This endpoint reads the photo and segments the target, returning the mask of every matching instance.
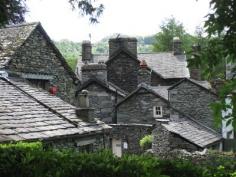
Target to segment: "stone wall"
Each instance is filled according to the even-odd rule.
[[[169,100],[171,105],[178,110],[195,119],[207,126],[212,128],[216,128],[214,126],[214,120],[211,108],[209,107],[211,103],[213,103],[217,99],[216,95],[215,95],[211,93],[207,90],[200,87],[194,84],[189,81],[183,81],[183,82],[169,91]]]
[[[202,150],[202,149],[187,141],[176,134],[174,134],[169,131],[164,127],[162,126],[160,122],[157,122],[156,126],[152,133],[153,137],[152,149],[154,154],[160,156],[164,156],[162,157],[168,156],[168,153],[174,150],[180,149],[184,149],[190,152],[196,151],[198,150]]]
[[[58,91],[57,96],[70,103],[73,104],[74,102],[76,87],[70,74],[65,68],[64,66],[53,49],[50,44],[45,38],[39,28],[38,26],[31,34],[29,37],[16,53],[14,54],[13,58],[9,64],[9,70],[13,72],[19,72],[36,74],[49,75],[53,77],[48,84],[46,89],[48,90],[51,83],[52,84],[58,86]]]
[[[108,134],[95,134],[97,135],[92,135],[84,137],[84,136],[65,137],[60,139],[56,139],[52,140],[44,141],[44,145],[45,143],[46,147],[61,148],[69,148],[74,149],[79,151],[89,150],[89,152],[91,152],[104,149],[110,149],[111,146],[110,141],[110,135]],[[89,148],[88,146],[89,144]],[[86,146],[88,147],[85,147]]]
[[[112,138],[121,139],[122,147],[122,154],[127,153],[134,153],[138,154],[143,152],[139,144],[139,142],[144,136],[152,134],[151,133],[153,128],[152,125],[138,124],[112,124]],[[125,148],[124,147],[124,143],[127,143],[128,147],[127,149]]]
[[[133,59],[124,52],[121,52],[120,54],[107,63],[107,65],[108,73],[107,71],[108,76],[108,80],[124,90],[130,92],[137,88],[138,83],[137,78],[139,67],[139,62]]]
[[[95,115],[98,119],[99,118],[106,123],[111,123],[112,121],[113,116],[114,118],[116,99],[116,94],[109,91],[97,84],[91,84],[85,89],[89,91],[89,103],[90,107],[95,109]],[[117,101],[120,101],[124,98],[118,95]]]
[[[125,48],[130,51],[133,55],[137,56],[137,39],[135,38],[131,38],[127,37],[129,38],[124,37],[126,38],[113,38],[109,40],[109,56],[112,56],[115,52],[121,48]]]
[[[156,106],[162,106],[163,114],[163,118],[169,118],[170,112],[170,110],[167,102],[153,94],[142,88],[140,90],[131,97],[117,107],[117,122],[120,123],[141,123],[156,124],[155,119],[153,115],[153,107]]]

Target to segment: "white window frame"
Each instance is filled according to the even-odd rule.
[[[153,106],[153,114],[154,118],[159,118],[163,117],[163,111],[162,106]],[[157,110],[156,112],[157,108],[160,108],[160,114],[157,114]]]

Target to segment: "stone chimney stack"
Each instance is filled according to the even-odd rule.
[[[92,50],[92,45],[90,41],[83,41],[82,44],[82,61],[85,63],[93,63]]]
[[[106,64],[102,61],[99,61],[98,64],[93,63],[91,64],[84,64],[81,68],[82,78],[82,82],[85,82],[89,80],[90,79],[97,79],[106,83],[107,81],[107,68]]]
[[[148,68],[147,64],[145,60],[141,60],[140,64],[140,68],[138,72],[138,84],[144,83],[148,85],[151,85],[151,73],[148,69]]]
[[[136,38],[126,37],[116,37],[118,38],[113,38],[109,39],[109,57],[111,57],[114,53],[115,52],[121,48],[124,48],[129,51],[134,55],[137,57],[137,40]]]
[[[179,37],[174,37],[173,40],[173,54],[176,55],[182,55],[183,54],[182,49],[182,43]]]
[[[94,122],[94,118],[95,114],[94,113],[94,109],[90,108],[89,107],[89,92],[86,90],[82,90],[82,91],[78,96],[79,109],[78,107],[76,110],[76,114],[78,118],[86,122]]]
[[[193,79],[197,80],[201,80],[201,72],[200,68],[194,67],[196,66],[192,66],[189,68],[190,72],[190,78]],[[193,45],[192,48],[193,53],[191,58],[189,59],[191,60],[195,60],[197,59],[196,56],[200,50],[201,50],[200,45]]]

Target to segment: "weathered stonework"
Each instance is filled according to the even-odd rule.
[[[112,119],[114,118],[115,111],[116,97],[117,95],[117,102],[122,100],[124,98],[116,94],[105,89],[99,85],[97,84],[91,84],[85,89],[89,91],[89,103],[90,107],[95,109],[95,117],[99,118],[106,123],[112,123]]]
[[[158,122],[157,121],[156,126],[152,133],[153,137],[152,149],[154,154],[160,156],[164,156],[162,157],[168,156],[168,153],[174,150],[179,149],[184,149],[190,152],[200,150],[202,149],[193,144],[185,140],[178,135],[174,134],[169,131],[163,126],[161,124],[169,123],[165,121],[167,120],[163,120],[163,122]]]
[[[172,106],[178,110],[202,123],[203,124],[211,128],[215,128],[213,116],[211,108],[209,107],[211,103],[215,102],[217,100],[217,96],[209,91],[209,90],[203,88],[191,82],[186,80],[181,83],[173,88],[169,90],[169,99],[171,106]]]
[[[83,147],[87,146],[88,149],[85,150],[87,150],[90,152],[91,152],[104,149],[109,149],[111,145],[110,144],[110,135],[106,134],[95,134],[97,135],[92,135],[84,137],[68,137],[60,139],[58,139],[46,141],[42,142],[44,143],[46,147],[63,148],[69,148],[74,149],[79,151],[83,151],[86,149]],[[91,147],[88,147],[89,146]]]
[[[39,75],[47,75],[52,76],[52,79],[48,81],[46,88],[48,91],[50,84],[58,86],[58,91],[56,95],[68,102],[72,104],[74,103],[75,96],[76,86],[70,72],[65,68],[66,62],[63,63],[62,60],[55,50],[48,41],[42,31],[38,26],[30,35],[24,43],[16,53],[12,57],[12,59],[8,65],[9,72],[20,73],[27,73]]]
[[[106,64],[108,65],[107,66],[108,72],[107,71],[108,76],[108,80],[124,90],[130,92],[137,88],[138,83],[137,78],[139,67],[139,62],[132,58],[127,54],[124,52],[122,52]]]
[[[117,117],[118,123],[141,123],[156,124],[155,119],[153,115],[153,107],[156,106],[162,106],[163,116],[162,118],[169,118],[170,113],[170,109],[167,102],[150,92],[142,88],[138,91],[138,92],[117,107]]]
[[[112,56],[115,52],[121,48],[125,48],[130,51],[133,55],[137,56],[137,39],[135,38],[130,38],[124,37],[126,38],[113,38],[109,40],[109,56]]]
[[[136,153],[138,154],[143,152],[139,144],[139,142],[144,136],[149,135],[150,135],[153,129],[153,126],[149,124],[112,124],[112,138],[121,139],[122,147],[122,154],[125,153]],[[124,148],[124,143],[127,143],[128,147],[126,148],[128,149]]]

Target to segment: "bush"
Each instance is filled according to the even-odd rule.
[[[60,149],[62,150],[54,149],[44,149],[41,143],[18,143],[16,144],[0,145],[0,176],[7,177],[169,177],[235,177],[236,175],[235,169],[229,169],[223,164],[220,166],[210,168],[208,165],[197,165],[190,162],[190,161],[178,159],[172,160],[161,160],[150,155],[143,155],[139,156],[135,155],[125,155],[121,158],[113,156],[110,151],[105,151],[93,153],[80,153],[72,150]],[[232,161],[231,163],[236,163]]]
[[[153,137],[152,135],[147,135],[145,136],[141,139],[139,143],[141,148],[144,150],[151,149],[152,145]]]

